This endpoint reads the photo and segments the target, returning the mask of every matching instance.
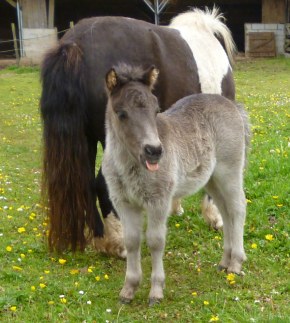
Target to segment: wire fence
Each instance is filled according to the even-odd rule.
[[[15,40],[18,43],[22,43],[26,41],[28,41],[45,38],[53,36],[51,35],[53,34],[48,34],[46,35],[34,37],[26,38],[19,39],[19,38],[0,41],[0,49],[2,44],[8,45],[10,44],[14,44]],[[8,53],[15,52],[16,50],[20,52],[22,50],[19,48],[13,48],[15,49],[1,50],[0,51],[0,56],[1,54],[2,53]],[[71,28],[69,28],[56,32],[57,35],[63,34]]]

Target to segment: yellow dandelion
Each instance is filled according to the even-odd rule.
[[[175,225],[176,228],[179,228],[180,226],[179,222],[178,224],[177,222]]]
[[[59,263],[62,265],[64,265],[67,261],[64,259],[59,259]]]
[[[25,254],[21,253],[20,256],[23,260],[26,256]]]
[[[269,241],[273,241],[274,239],[273,235],[271,234],[267,234],[266,236],[265,234],[265,239]]]
[[[17,307],[16,306],[12,306],[11,305],[10,310],[13,312],[17,311]]]
[[[100,281],[101,277],[100,279],[100,276],[96,276],[95,279],[96,281]]]
[[[273,199],[278,199],[280,197],[278,196],[272,196]]]
[[[71,271],[70,269],[70,274],[73,275],[75,275],[79,273],[79,270],[77,269],[72,269]]]
[[[192,292],[192,296],[197,296],[197,292]]]
[[[36,289],[36,287],[35,286],[31,286],[31,291],[35,291]]]
[[[212,315],[210,320],[208,321],[210,322],[214,322],[219,321],[219,317],[214,315]]]
[[[21,267],[17,266],[12,266],[13,270],[18,271],[22,271],[23,269]]]
[[[275,206],[279,207],[283,207],[283,204],[278,204]]]
[[[60,298],[60,302],[63,304],[66,304],[67,302],[66,298]]]
[[[54,305],[54,301],[50,300],[52,301],[48,301],[49,306],[50,305]]]
[[[236,280],[235,279],[235,274],[233,273],[229,273],[229,275],[228,273],[226,277],[229,282]]]
[[[249,204],[253,202],[249,199],[246,199],[246,203]]]
[[[13,248],[11,247],[13,246],[7,246],[6,249],[6,251],[11,252]]]
[[[28,253],[33,253],[33,250],[32,249],[28,249]]]
[[[42,283],[39,284],[40,288],[44,289],[45,287],[46,289],[46,284]]]
[[[46,274],[49,274],[51,272],[48,270],[44,270],[45,275]]]
[[[205,306],[209,305],[209,302],[208,301],[204,301],[203,303]]]
[[[106,273],[104,276],[104,279],[108,280],[109,278],[109,277]]]
[[[89,267],[87,270],[90,274],[91,273],[93,272],[92,268]]]
[[[197,268],[197,272],[200,273],[201,271],[201,269],[199,268]]]
[[[252,249],[257,249],[257,244],[256,243],[252,243],[251,246]]]

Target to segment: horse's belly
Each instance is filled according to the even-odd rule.
[[[176,197],[182,197],[194,194],[195,193],[205,186],[206,184],[209,180],[213,172],[214,167],[215,163],[213,159],[212,162],[206,167],[204,167],[200,166],[195,169],[194,170],[185,172],[184,174],[179,177],[178,182],[178,183],[175,194]]]

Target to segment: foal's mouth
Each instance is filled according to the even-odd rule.
[[[159,164],[158,164],[163,154],[163,149],[161,144],[155,145],[146,144],[143,148],[143,150],[141,156],[141,160],[146,169],[152,172],[158,171],[159,167]]]
[[[146,169],[151,172],[154,172],[159,170],[159,164],[160,158],[157,159],[157,158],[152,159],[147,157],[143,155],[141,155],[140,160],[141,158],[141,162]]]
[[[153,172],[158,170],[159,169],[159,165],[158,162],[153,162],[155,163],[150,162],[147,160],[144,162],[146,163],[146,167],[148,170]]]

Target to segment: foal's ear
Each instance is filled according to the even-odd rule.
[[[115,89],[118,84],[118,81],[117,74],[114,68],[111,68],[107,74],[106,75],[106,85],[109,91],[110,92],[111,92]]]
[[[153,65],[145,72],[144,77],[145,84],[147,84],[151,90],[153,89],[155,84],[156,84],[157,78],[158,80],[159,70]]]

